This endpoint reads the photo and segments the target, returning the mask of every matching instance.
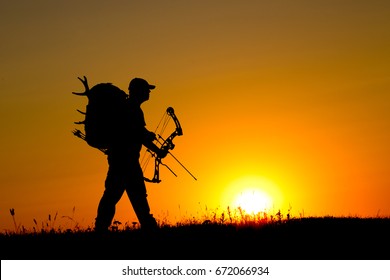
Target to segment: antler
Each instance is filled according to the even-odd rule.
[[[85,76],[83,76],[84,80],[82,78],[78,77],[78,78],[83,84],[85,88],[85,92],[81,93],[72,92],[73,94],[81,96],[88,96],[89,91],[89,87],[87,79]]]

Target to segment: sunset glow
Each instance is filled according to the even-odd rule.
[[[175,137],[173,155],[195,176],[196,180],[170,155],[162,160],[177,176],[161,164],[159,184],[146,183],[151,211],[157,218],[174,222],[186,217],[201,218],[203,209],[238,207],[250,212],[267,210],[273,212],[291,210],[291,215],[350,215],[363,216],[390,215],[390,1],[314,1],[310,0],[294,1],[196,1],[77,1],[22,1],[5,1],[0,10],[1,59],[0,76],[0,119],[2,152],[0,162],[0,230],[15,228],[15,224],[33,228],[35,219],[40,225],[58,212],[57,226],[70,223],[64,216],[70,216],[82,226],[90,226],[94,223],[98,204],[104,190],[108,166],[106,156],[73,135],[71,130],[83,128],[75,123],[85,118],[76,110],[85,111],[88,99],[71,93],[83,91],[83,86],[77,78],[86,75],[91,86],[108,81],[126,92],[131,78],[142,77],[156,87],[142,106],[147,128],[154,132],[167,108],[172,106],[182,127],[183,135]],[[123,195],[116,209],[115,220],[132,223],[137,220],[127,196]],[[175,124],[171,120],[162,136],[165,140],[175,130]],[[150,179],[156,169],[152,158],[144,175]],[[16,210],[13,217],[8,213],[11,208]]]

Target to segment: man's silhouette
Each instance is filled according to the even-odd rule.
[[[126,191],[142,229],[149,230],[153,230],[157,228],[157,223],[150,210],[147,198],[147,193],[142,169],[139,162],[140,152],[143,145],[157,154],[157,156],[162,158],[166,156],[167,152],[160,150],[153,142],[157,136],[154,133],[147,130],[143,112],[141,108],[141,104],[149,99],[150,91],[156,87],[149,84],[146,80],[139,78],[135,78],[130,81],[129,88],[129,97],[127,101],[125,113],[123,117],[125,123],[123,127],[115,136],[114,142],[107,151],[107,158],[109,167],[105,183],[105,190],[99,203],[95,225],[96,232],[103,232],[108,231],[115,214],[115,208],[125,191]]]

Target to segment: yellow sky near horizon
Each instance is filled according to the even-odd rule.
[[[152,212],[157,218],[175,220],[185,217],[202,216],[210,209],[224,210],[246,188],[266,189],[273,200],[273,209],[291,210],[293,215],[356,215],[363,216],[390,215],[390,68],[390,2],[386,1],[218,1],[89,1],[45,1],[1,3],[0,12],[0,91],[1,156],[0,165],[0,230],[15,228],[8,209],[15,208],[17,222],[28,227],[33,227],[33,220],[45,221],[48,215],[71,216],[75,206],[75,220],[85,225],[93,223],[98,203],[103,191],[107,165],[104,155],[73,136],[74,122],[83,119],[76,109],[84,110],[87,99],[70,94],[83,89],[77,77],[86,75],[91,86],[101,82],[111,82],[126,91],[130,78],[140,76],[157,86],[148,102],[142,105],[148,128],[153,131],[167,107],[173,106],[182,126],[184,135],[175,139],[176,147],[172,152],[199,180],[193,180],[169,155],[164,161],[178,174],[177,178],[161,166],[161,184],[147,184]],[[123,222],[135,220],[131,206],[125,195],[118,205],[117,219]],[[249,187],[245,178],[257,178]],[[172,122],[167,132],[174,129]],[[69,223],[64,217],[60,222]]]

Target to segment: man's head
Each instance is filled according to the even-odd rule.
[[[149,99],[149,94],[151,90],[155,88],[155,85],[152,85],[148,83],[145,79],[139,78],[134,78],[130,81],[128,89],[129,91],[130,97],[138,99],[141,103]]]
[[[150,85],[145,79],[139,78],[134,78],[130,81],[129,85],[128,90],[129,88],[129,92],[133,92],[135,91],[148,89],[150,90],[155,88],[155,86],[154,85]]]

